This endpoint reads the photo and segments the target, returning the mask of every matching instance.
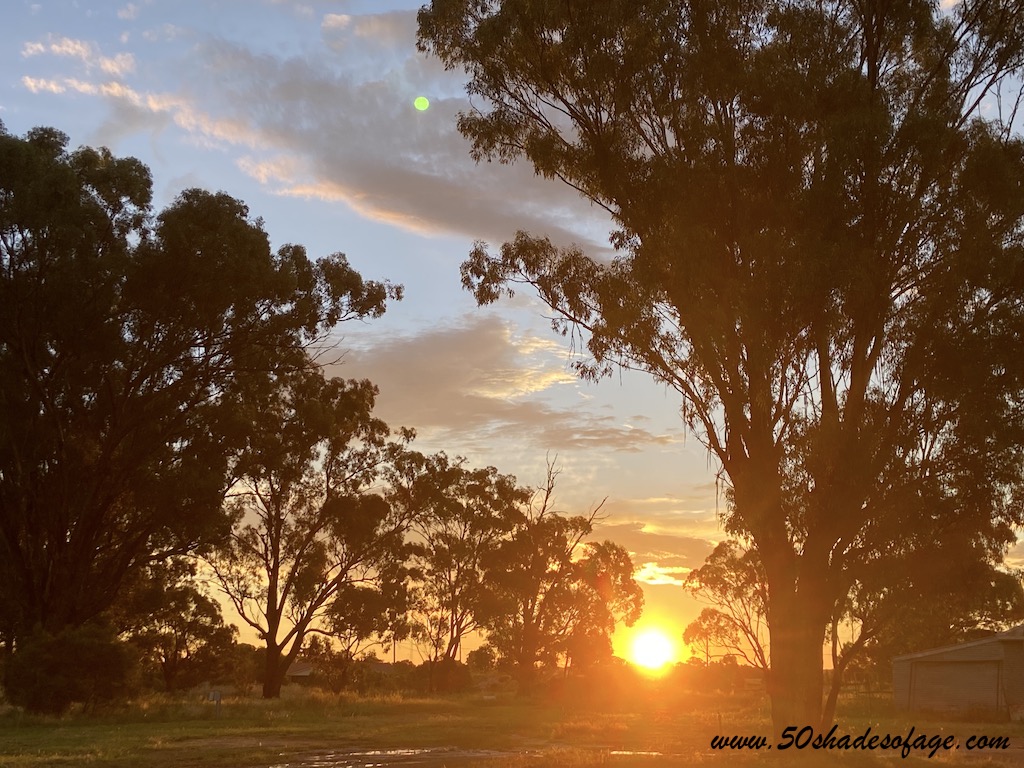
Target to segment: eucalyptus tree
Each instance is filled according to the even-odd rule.
[[[398,441],[388,441],[392,430],[372,413],[377,390],[369,381],[325,379],[319,370],[306,370],[279,382],[247,413],[251,425],[247,449],[241,455],[227,506],[234,524],[226,543],[209,559],[218,583],[244,622],[257,631],[266,649],[263,698],[278,698],[287,669],[300,652],[306,636],[313,631],[327,632],[324,624],[332,610],[343,609],[335,601],[354,601],[353,588],[380,589],[410,556],[405,536],[411,519],[404,508],[390,504],[379,487],[385,465],[399,453],[412,434],[401,430]]]
[[[1015,0],[964,0],[947,9],[926,0],[564,0],[435,0],[419,12],[419,48],[468,73],[473,108],[457,120],[477,160],[529,161],[539,175],[564,182],[608,212],[613,222],[611,262],[522,231],[493,254],[479,243],[463,266],[463,282],[484,305],[525,284],[554,310],[556,330],[584,332],[591,358],[578,363],[582,375],[597,378],[617,366],[642,370],[679,392],[684,419],[716,459],[731,493],[725,529],[751,542],[764,568],[771,650],[769,687],[775,725],[819,721],[822,704],[822,648],[827,625],[847,599],[858,563],[868,564],[895,539],[914,531],[930,541],[966,536],[988,557],[998,558],[1021,520],[1022,368],[1022,216],[1024,212],[1024,145],[1015,129],[1024,46],[1024,6]]]
[[[174,558],[167,562],[154,564],[129,578],[107,616],[120,635],[136,648],[146,671],[168,691],[188,689],[205,682],[215,682],[225,678],[236,651],[237,628],[224,623],[221,606],[209,596],[197,576],[196,562],[192,559]]]
[[[484,580],[485,592],[477,613],[486,631],[488,644],[504,658],[515,665],[522,690],[528,690],[534,681],[538,663],[551,665],[573,653],[586,654],[596,644],[608,645],[616,624],[632,625],[643,611],[643,592],[633,577],[635,569],[627,550],[611,541],[587,542],[601,505],[586,515],[566,516],[554,509],[554,489],[558,471],[549,466],[546,484],[522,510],[509,535],[502,539],[486,564]]]
[[[227,195],[187,189],[159,215],[152,215],[150,171],[135,158],[117,158],[105,149],[67,150],[68,137],[53,128],[35,128],[22,137],[10,135],[0,123],[0,611],[9,648],[35,629],[52,633],[80,625],[108,608],[127,575],[169,555],[189,551],[224,534],[228,518],[220,511],[234,457],[244,444],[247,425],[238,413],[250,392],[265,390],[276,377],[311,366],[306,350],[344,319],[379,316],[401,290],[385,283],[364,281],[340,253],[313,263],[301,246],[287,245],[273,253],[260,219],[252,219],[245,204]]]
[[[500,543],[510,532],[520,516],[520,508],[530,499],[530,491],[518,485],[515,477],[501,474],[493,467],[470,469],[462,457],[450,459],[444,452],[428,456],[410,451],[404,456],[400,470],[401,495],[413,513],[412,531],[416,541],[413,563],[418,579],[414,616],[416,635],[431,661],[458,660],[463,639],[480,628],[479,606],[484,593],[484,571]]]
[[[766,671],[770,668],[770,649],[767,636],[766,612],[767,606],[767,585],[762,568],[755,552],[745,551],[737,541],[727,540],[718,544],[702,566],[688,574],[685,587],[696,597],[712,606],[703,609],[699,618],[684,629],[684,641],[703,648],[706,662],[710,660],[710,646],[716,646],[736,655],[750,665]]]

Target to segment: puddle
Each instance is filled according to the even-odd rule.
[[[270,768],[390,768],[394,766],[418,766],[422,768],[449,768],[473,761],[482,761],[511,756],[540,756],[542,752],[535,750],[511,751],[483,750],[469,750],[450,748],[427,748],[419,749],[363,750],[340,750],[287,756],[287,761],[273,764]],[[664,757],[663,753],[654,751],[611,750],[606,753],[611,757]]]
[[[457,766],[468,761],[485,760],[511,755],[534,754],[529,752],[506,752],[491,750],[467,750],[448,748],[432,748],[428,749],[345,750],[289,756],[287,762],[276,763],[269,768],[388,768],[392,766],[419,766],[423,768],[438,768],[442,766]]]

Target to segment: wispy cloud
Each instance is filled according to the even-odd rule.
[[[640,565],[634,575],[635,579],[642,583],[654,586],[668,585],[681,587],[685,585],[685,576],[691,572],[691,568],[679,566],[662,566],[655,562],[645,562]]]
[[[115,137],[154,127],[153,115],[165,114],[196,141],[235,152],[238,166],[275,194],[341,202],[368,219],[388,223],[419,234],[457,234],[500,243],[520,229],[546,234],[559,243],[582,242],[601,250],[609,222],[570,190],[537,178],[525,163],[512,167],[472,163],[467,142],[454,129],[458,112],[471,108],[463,91],[464,77],[415,52],[415,13],[409,10],[360,15],[333,11],[320,17],[321,46],[307,54],[284,56],[220,38],[202,37],[195,29],[187,33],[193,42],[182,58],[164,61],[164,79],[158,89],[134,82],[139,99],[117,94],[99,82],[97,74],[120,79],[136,68],[133,54],[104,55],[94,43],[69,37],[30,42],[21,49],[26,58],[46,53],[81,63],[81,70],[48,77],[49,85],[108,98],[117,117],[106,126]],[[141,33],[146,40],[171,39],[184,33],[180,27],[166,24]],[[38,94],[42,88],[39,75],[26,72],[25,87]],[[427,112],[415,111],[412,101],[422,94],[432,100]],[[70,88],[71,79],[94,87]]]
[[[23,45],[21,53],[23,57],[28,58],[48,53],[55,56],[67,57],[79,60],[90,70],[96,68],[109,75],[121,77],[135,70],[135,59],[131,53],[119,53],[113,56],[104,56],[97,45],[91,42],[65,37],[54,37],[45,42],[28,42]]]

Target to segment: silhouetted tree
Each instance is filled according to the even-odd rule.
[[[188,189],[154,219],[151,213],[151,178],[139,160],[115,158],[107,149],[84,148],[68,153],[66,136],[53,128],[35,128],[19,139],[0,127],[0,610],[16,638],[37,628],[55,635],[105,611],[128,574],[168,555],[188,551],[226,532],[227,519],[220,510],[234,454],[243,444],[246,425],[237,413],[248,392],[287,372],[310,366],[305,349],[344,319],[381,315],[388,297],[398,298],[401,290],[383,283],[363,281],[340,254],[312,263],[301,247],[288,245],[273,254],[260,220],[251,220],[246,205],[226,195]]]
[[[997,558],[1019,522],[1024,371],[1020,354],[1024,196],[1024,145],[1013,132],[1019,94],[1011,85],[1024,59],[1024,6],[1015,0],[965,0],[946,10],[924,0],[767,0],[763,2],[658,0],[539,3],[528,0],[435,0],[419,12],[419,45],[451,68],[465,68],[476,106],[457,121],[477,159],[528,160],[539,175],[561,179],[611,215],[616,256],[608,262],[522,232],[493,256],[479,243],[463,266],[463,281],[481,304],[495,301],[517,284],[529,285],[556,312],[556,330],[586,333],[592,361],[578,364],[582,375],[598,377],[617,365],[645,371],[680,393],[685,421],[714,455],[730,488],[726,530],[752,542],[764,567],[771,646],[770,689],[774,724],[816,723],[821,716],[824,632],[852,588],[851,562],[868,563],[897,536],[966,537]]]
[[[686,626],[682,636],[684,643],[699,652],[692,658],[703,658],[704,667],[710,666],[711,660],[727,655],[733,655],[729,652],[739,644],[740,633],[731,619],[723,612],[714,608],[704,608],[696,619]]]
[[[488,671],[494,669],[497,659],[497,654],[493,647],[486,643],[467,653],[466,661],[467,665],[470,669],[480,671]]]
[[[372,583],[346,583],[340,586],[325,612],[322,625],[309,630],[325,635],[334,666],[343,672],[342,684],[347,684],[348,663],[380,646],[401,642],[410,636],[412,630],[409,614],[411,607],[411,572],[398,557],[388,561],[380,560],[376,577]]]
[[[727,540],[718,544],[702,566],[688,575],[686,585],[692,595],[716,607],[703,610],[697,621],[686,628],[683,639],[688,643],[695,642],[704,647],[706,659],[709,656],[708,641],[730,654],[736,654],[750,665],[765,670],[769,669],[769,648],[767,640],[767,586],[763,570],[755,552],[745,550],[735,541]]]
[[[609,637],[619,621],[631,625],[642,613],[643,594],[633,575],[635,569],[626,550],[610,541],[584,543],[583,539],[591,533],[600,505],[587,516],[565,517],[553,509],[553,495],[558,471],[549,465],[545,488],[539,491],[515,525],[509,537],[503,539],[485,566],[486,593],[478,609],[487,633],[488,643],[504,658],[515,663],[523,689],[531,686],[538,662],[553,663],[570,650],[570,643],[587,636],[591,640]]]
[[[418,582],[415,616],[416,634],[430,661],[442,659],[459,660],[462,639],[479,628],[478,606],[483,593],[483,576],[485,565],[494,554],[501,539],[510,532],[518,517],[520,507],[529,500],[530,491],[518,486],[515,477],[501,474],[494,468],[469,469],[462,458],[450,459],[443,453],[427,456],[412,451],[402,458],[396,479],[399,489],[396,494],[414,515],[412,529],[417,542],[414,559]]]
[[[172,691],[228,678],[238,630],[232,626],[225,625],[220,605],[205,593],[196,578],[196,567],[194,561],[177,558],[163,563],[156,563],[131,575],[123,586],[117,601],[107,615],[122,636],[139,651],[143,664],[150,668],[165,690]]]
[[[380,477],[383,465],[401,449],[397,443],[388,443],[388,425],[371,415],[377,390],[367,381],[325,380],[319,371],[308,371],[285,380],[251,410],[252,437],[238,464],[239,479],[229,504],[234,524],[228,543],[210,560],[218,581],[244,622],[258,631],[266,649],[263,697],[277,698],[287,669],[297,656],[307,632],[320,626],[336,599],[353,598],[349,586],[380,586],[383,577],[408,558],[404,535],[410,521],[406,512],[370,490]]]

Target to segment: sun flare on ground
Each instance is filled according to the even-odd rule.
[[[638,634],[633,638],[630,650],[630,662],[649,670],[659,670],[674,659],[676,654],[674,644],[665,633],[657,629],[648,629]]]

